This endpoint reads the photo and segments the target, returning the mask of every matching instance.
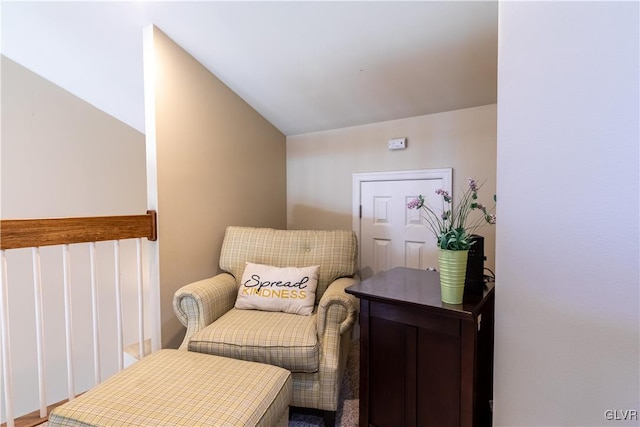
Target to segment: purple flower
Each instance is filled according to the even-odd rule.
[[[477,192],[478,190],[478,188],[476,180],[473,178],[468,178],[469,187],[472,192]]]
[[[451,202],[451,198],[449,194],[446,190],[440,189],[439,189],[434,192],[438,195],[441,195],[443,198],[445,202]]]
[[[424,200],[422,196],[420,196],[417,198],[412,200],[408,203],[407,204],[407,208],[410,209],[418,209],[422,207],[424,203]]]
[[[452,206],[453,199],[449,191],[442,189],[435,190],[436,198],[441,197],[442,210],[430,207],[422,194],[418,198],[408,199],[406,205],[408,209],[424,209],[424,215],[420,218],[425,220],[425,224],[436,236],[439,248],[459,251],[469,249],[471,244],[468,238],[475,230],[486,224],[496,224],[496,215],[492,213],[493,209],[489,209],[478,201],[478,193],[483,184],[472,178],[468,178],[468,188],[463,190],[459,202],[456,206]],[[470,213],[475,210],[481,211],[474,216]]]

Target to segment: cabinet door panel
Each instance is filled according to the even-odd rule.
[[[460,420],[459,414],[460,408],[460,337],[434,332],[419,327],[418,331],[417,356],[417,426],[436,426],[440,427],[459,426]]]
[[[378,427],[406,426],[404,415],[406,398],[405,365],[406,360],[404,325],[399,323],[372,317],[370,321],[369,344],[369,424]]]

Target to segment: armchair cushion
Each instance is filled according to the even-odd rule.
[[[317,372],[319,364],[319,345],[318,341],[316,315],[302,316],[279,312],[270,312],[255,310],[240,310],[233,308],[213,323],[191,337],[188,350],[279,366],[293,372]]]
[[[247,262],[240,284],[235,305],[236,309],[254,309],[268,311],[277,311],[294,314],[305,315],[310,315],[313,311],[315,303],[315,294],[317,286],[319,266],[313,266],[300,268],[292,267],[286,267],[282,268]]]

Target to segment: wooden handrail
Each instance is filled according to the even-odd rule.
[[[145,238],[154,242],[157,238],[157,218],[156,211],[150,210],[144,215],[88,217],[41,219],[0,220],[0,250],[11,249],[91,242],[128,239],[133,238]]]

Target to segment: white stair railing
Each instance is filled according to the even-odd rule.
[[[85,325],[74,325],[72,292],[75,287],[70,245],[88,243],[90,275],[92,358],[80,362],[93,365],[94,386],[102,381],[100,321],[99,311],[105,308],[99,299],[97,242],[113,241],[116,331],[117,339],[117,370],[124,369],[123,282],[136,284],[127,290],[127,295],[135,294],[137,298],[137,319],[138,359],[145,356],[145,335],[143,253],[143,237],[151,241],[156,239],[156,213],[150,210],[146,215],[111,217],[70,218],[31,220],[0,220],[0,330],[2,334],[0,348],[3,400],[0,404],[0,422],[9,427],[14,427],[16,420],[15,407],[21,403],[15,401],[17,395],[14,391],[15,377],[12,367],[12,334],[19,330],[19,335],[29,335],[14,325],[13,332],[10,323],[10,307],[14,309],[9,300],[11,296],[6,251],[23,248],[31,248],[31,257],[34,297],[35,340],[37,365],[32,370],[38,372],[38,409],[27,414],[19,413],[17,419],[25,417],[36,419],[36,423],[46,421],[49,411],[61,402],[49,402],[47,398],[47,361],[45,357],[46,337],[45,320],[43,290],[43,273],[40,250],[41,246],[58,246],[62,248],[63,295],[65,340],[64,351],[66,364],[55,369],[66,369],[67,379],[67,400],[72,400],[76,395],[76,372],[73,335],[74,327],[85,329]],[[135,280],[122,280],[121,255],[120,241],[135,239]],[[147,324],[152,339],[151,348],[159,348],[159,325]]]

